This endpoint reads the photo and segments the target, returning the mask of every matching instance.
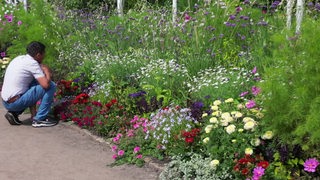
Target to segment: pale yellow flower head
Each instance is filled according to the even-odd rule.
[[[271,131],[266,131],[266,132],[262,137],[262,139],[266,140],[267,139],[272,139],[273,137],[273,132]]]
[[[221,101],[219,100],[215,100],[213,103],[213,105],[217,106],[221,104]]]
[[[209,142],[210,138],[208,137],[207,137],[203,139],[203,143],[205,143],[205,144]]]
[[[248,155],[252,155],[253,153],[253,152],[252,148],[246,148],[245,150],[245,154]]]
[[[208,116],[208,114],[207,113],[203,113],[202,116],[202,118]]]
[[[258,138],[256,138],[252,140],[251,141],[250,143],[254,146],[256,147],[260,145],[261,143],[260,139]]]
[[[215,117],[211,117],[209,121],[211,122],[209,123],[218,123],[218,119]]]
[[[234,102],[233,98],[228,98],[228,99],[224,101],[227,103],[229,103]]]
[[[241,128],[237,130],[239,131],[237,132],[241,132],[240,133],[244,131],[245,130]]]
[[[236,128],[236,126],[232,124],[230,125],[225,128],[227,133],[230,134],[234,132],[235,132]]]
[[[221,113],[220,111],[215,111],[212,113],[212,117],[213,116],[219,117]]]
[[[205,128],[205,132],[208,133],[210,133],[213,127],[213,125],[207,125]]]
[[[210,163],[210,165],[212,168],[216,168],[219,164],[220,163],[219,160],[215,159],[216,160],[212,160]]]
[[[232,139],[231,141],[232,143],[236,143],[237,140],[236,139]]]
[[[244,117],[243,120],[244,123],[246,123],[250,121],[254,121],[254,119],[250,117]]]
[[[231,117],[231,116],[229,112],[225,112],[221,114],[221,118],[226,120],[227,119]]]
[[[6,68],[6,65],[2,65],[1,68],[4,69]]]
[[[211,106],[211,110],[216,111],[220,108],[216,105],[213,106]]]
[[[254,129],[255,125],[256,125],[255,121],[249,121],[245,123],[244,128],[245,130],[249,130]]]
[[[243,109],[245,106],[242,104],[238,104],[237,107],[239,109]]]

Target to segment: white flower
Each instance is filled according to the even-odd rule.
[[[254,122],[256,121],[249,121],[245,123],[244,128],[245,130],[249,130],[254,128],[256,123]]]
[[[209,122],[210,120],[210,123],[218,123],[218,119],[215,117],[211,117],[213,118],[210,118]]]
[[[232,139],[231,141],[232,143],[236,143],[237,140],[236,139]]]
[[[216,116],[216,117],[220,116],[221,112],[219,111],[214,111],[212,114],[212,116]]]
[[[235,131],[236,127],[236,126],[232,124],[232,125],[227,126],[226,128],[226,132],[229,134],[233,133]]]
[[[213,125],[207,125],[205,128],[205,132],[208,133],[210,133],[213,127]]]
[[[205,144],[209,142],[210,138],[208,137],[207,137],[203,139],[203,143],[205,143]]]
[[[242,104],[238,104],[237,107],[239,109],[243,109],[245,106]]]
[[[238,112],[236,112],[234,116],[237,118],[239,118],[243,116],[242,113]]]
[[[273,132],[271,131],[266,131],[264,135],[263,134],[262,139],[266,140],[267,139],[272,139],[273,137]]]
[[[245,150],[245,154],[248,155],[252,155],[253,153],[253,152],[252,148],[246,148]]]
[[[225,120],[221,120],[220,123],[220,125],[226,127],[224,126],[228,126],[229,122]]]
[[[218,106],[219,104],[220,106],[221,102],[220,100],[215,100],[213,104],[214,105]]]
[[[254,139],[250,142],[253,146],[259,146],[261,143],[260,139],[258,138]]]
[[[226,120],[227,119],[232,116],[230,114],[229,112],[225,112],[221,114],[221,118]]]
[[[210,163],[210,165],[212,168],[216,168],[219,164],[219,160],[215,159],[216,160],[212,160]]]
[[[240,133],[244,131],[245,130],[241,128],[237,130],[239,131],[237,132],[241,132]]]
[[[234,101],[233,98],[227,98],[229,99],[225,100],[226,103],[230,103]]]

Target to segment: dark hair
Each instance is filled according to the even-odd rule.
[[[38,53],[42,54],[45,53],[45,45],[40,42],[34,41],[30,43],[27,47],[27,49],[26,49],[28,54],[33,57],[37,55]]]

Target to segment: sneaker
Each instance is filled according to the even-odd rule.
[[[8,111],[5,115],[5,117],[11,125],[21,125],[22,123],[19,119],[17,115],[13,113]]]
[[[40,121],[33,120],[32,125],[34,127],[49,127],[54,126],[58,124],[58,122],[47,120],[49,119],[44,119],[46,120],[38,120]]]

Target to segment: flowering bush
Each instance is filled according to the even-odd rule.
[[[149,129],[146,133],[145,139],[150,139],[155,142],[156,142],[157,148],[165,150],[165,154],[177,154],[192,150],[192,147],[199,143],[194,139],[198,137],[199,131],[196,127],[198,125],[198,121],[191,117],[191,113],[189,108],[180,108],[179,106],[173,107],[175,106],[170,106],[165,108],[159,109],[158,112],[151,114],[150,121],[148,124]]]
[[[214,101],[211,107],[211,112],[203,114],[203,118],[205,122],[204,130],[203,141],[207,148],[207,153],[214,159],[220,160],[219,166],[227,168],[231,168],[234,164],[234,160],[245,155],[254,155],[254,150],[261,145],[264,139],[271,139],[273,135],[271,131],[264,132],[262,126],[263,125],[261,118],[263,117],[262,108],[257,105],[249,108],[244,104],[230,98],[225,100],[218,100]],[[247,173],[253,169],[246,169]]]

